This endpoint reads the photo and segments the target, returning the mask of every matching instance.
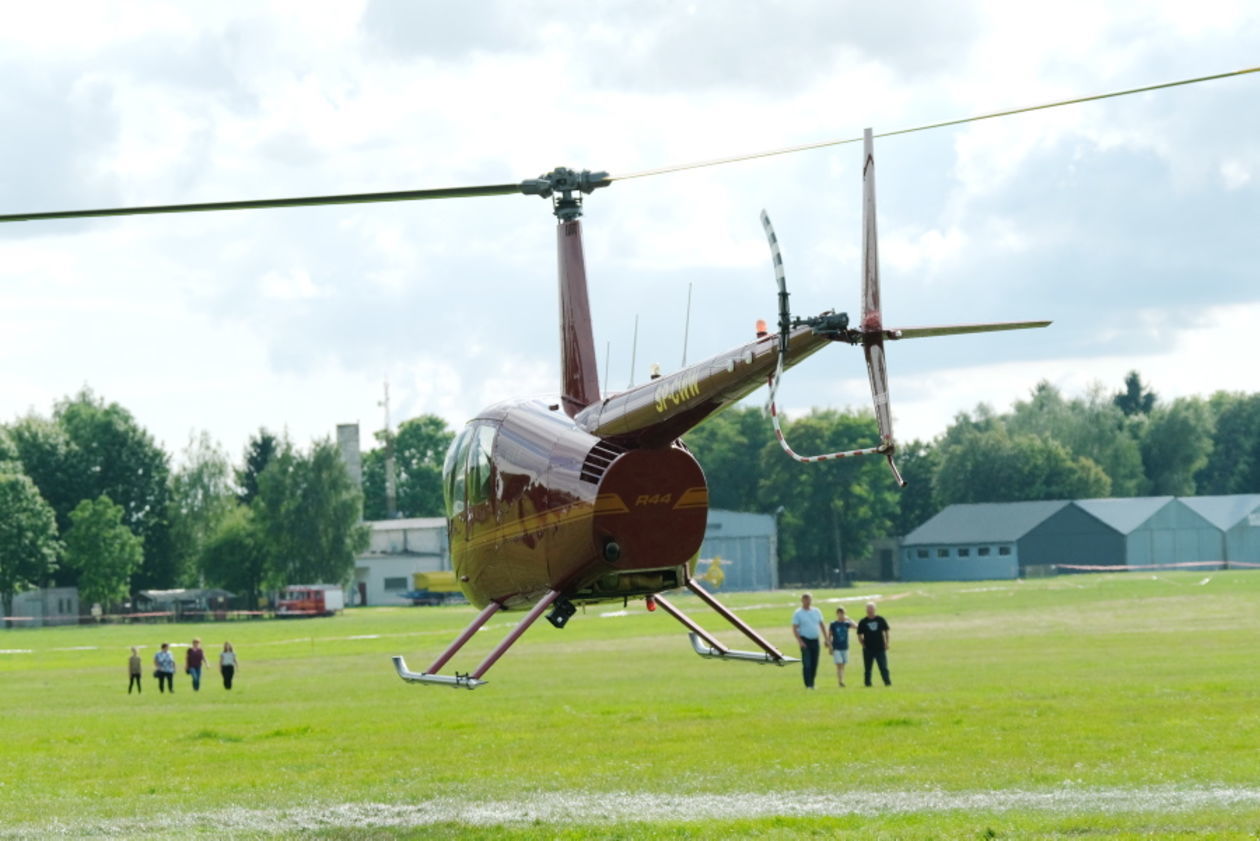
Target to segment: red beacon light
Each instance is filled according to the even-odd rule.
[[[766,321],[763,319],[758,319],[755,326],[756,332],[756,336],[758,339],[765,338],[768,334]]]

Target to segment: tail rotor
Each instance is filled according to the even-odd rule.
[[[875,176],[872,129],[864,131],[862,308],[861,321],[856,329],[850,329],[846,313],[828,312],[813,318],[794,318],[790,315],[784,270],[778,243],[768,216],[763,209],[761,219],[771,248],[779,293],[778,365],[770,380],[769,407],[777,438],[784,451],[795,460],[806,463],[869,454],[884,454],[897,485],[904,487],[906,483],[898,470],[894,459],[896,446],[893,430],[884,342],[888,340],[1045,327],[1050,321],[1011,322],[890,329],[883,327],[880,291],[875,199]],[[791,330],[807,326],[817,335],[863,347],[880,441],[879,446],[806,457],[796,454],[787,443],[780,427],[775,400],[789,350]]]

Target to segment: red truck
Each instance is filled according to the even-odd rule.
[[[344,608],[344,595],[340,585],[292,585],[285,588],[278,600],[276,614],[277,618],[296,618],[333,615]]]

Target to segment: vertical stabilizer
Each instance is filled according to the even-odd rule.
[[[600,399],[597,363],[594,345],[581,235],[581,222],[575,219],[570,221],[563,221],[557,226],[558,250],[562,378],[562,401],[566,413],[571,416]]]

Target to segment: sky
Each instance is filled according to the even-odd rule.
[[[515,183],[561,166],[620,174],[886,131],[1260,65],[1260,6],[1239,2],[898,3],[814,2],[427,2],[51,2],[11,5],[0,33],[0,213]],[[83,388],[124,407],[176,458],[204,430],[236,459],[259,427],[286,432],[300,446],[357,421],[365,449],[384,425],[383,384],[389,382],[392,422],[434,412],[456,428],[485,404],[558,391],[559,379],[554,220],[547,202],[528,195],[458,200],[0,225],[0,424],[52,406]],[[1051,318],[1048,330],[904,341],[887,349],[897,438],[929,440],[981,401],[1003,411],[1045,379],[1074,397],[1096,386],[1115,392],[1132,369],[1162,398],[1258,389],[1256,324],[1260,324],[1260,73],[1225,80],[876,140],[878,219],[885,326]],[[757,319],[776,320],[774,273],[758,214],[767,209],[779,235],[794,313],[860,309],[861,144],[615,182],[586,199],[583,227],[601,385],[611,392],[644,380],[653,361],[669,372],[749,340]],[[789,371],[779,395],[782,410],[864,408],[870,399],[860,351],[841,345]]]

